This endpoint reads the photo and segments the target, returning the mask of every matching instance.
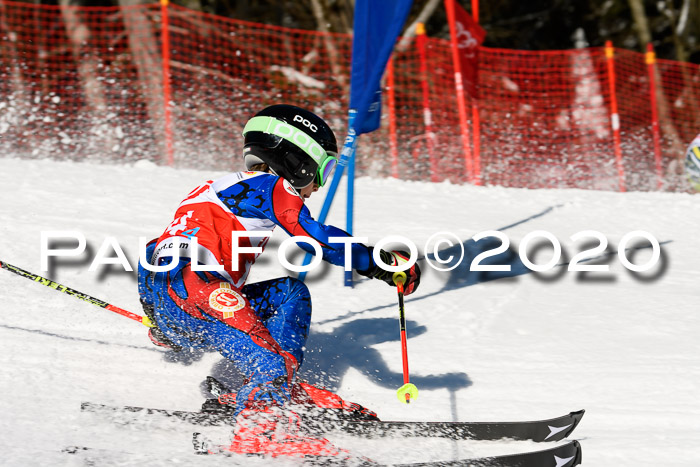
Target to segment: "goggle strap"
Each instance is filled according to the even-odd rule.
[[[243,135],[253,131],[266,133],[284,139],[309,156],[319,165],[329,156],[325,149],[309,135],[303,131],[285,122],[273,117],[263,116],[257,116],[250,119],[246,124],[243,131]]]

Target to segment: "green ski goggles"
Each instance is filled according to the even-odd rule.
[[[337,157],[329,155],[325,160],[322,165],[319,166],[317,173],[316,179],[316,183],[321,187],[328,181],[336,166],[338,162]]]

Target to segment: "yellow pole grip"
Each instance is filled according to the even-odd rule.
[[[395,272],[392,277],[393,279],[394,284],[398,285],[399,283],[404,284],[406,283],[407,277],[406,273],[402,271],[398,272]]]

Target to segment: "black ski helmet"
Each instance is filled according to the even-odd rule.
[[[334,133],[325,121],[310,111],[291,105],[280,104],[270,106],[259,112],[248,121],[243,131],[245,163],[247,170],[259,163],[266,163],[274,173],[288,181],[293,187],[298,189],[308,186],[318,174],[318,184],[322,186],[337,161],[337,145]]]

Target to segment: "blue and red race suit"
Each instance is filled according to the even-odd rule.
[[[149,263],[158,267],[177,261],[170,271],[150,272],[139,266],[139,292],[143,303],[154,308],[155,324],[175,344],[182,347],[214,349],[234,362],[240,371],[251,378],[237,394],[237,405],[240,411],[250,399],[269,398],[284,404],[294,374],[301,364],[311,318],[311,299],[307,288],[302,282],[289,277],[245,285],[251,267],[261,252],[238,254],[237,260],[233,257],[232,246],[264,248],[269,237],[238,237],[236,233],[270,231],[279,225],[290,235],[308,237],[321,244],[324,261],[343,266],[345,259],[345,246],[341,243],[332,244],[328,237],[349,237],[345,231],[315,221],[299,195],[286,180],[265,172],[237,172],[204,184],[192,191],[182,202],[176,211],[173,221],[158,239],[150,244],[147,250]],[[352,269],[367,271],[375,265],[370,248],[362,244],[352,243]],[[301,247],[313,252],[311,245],[299,243]],[[193,238],[197,239],[197,252],[193,251]],[[198,267],[193,267],[192,260],[195,252]]]

